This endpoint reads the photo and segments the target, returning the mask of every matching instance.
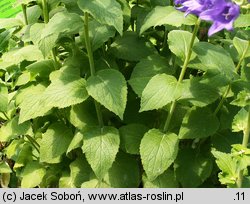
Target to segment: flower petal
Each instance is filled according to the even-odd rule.
[[[210,36],[220,31],[225,28],[225,24],[223,24],[219,22],[215,21],[209,29],[208,32],[208,36]]]

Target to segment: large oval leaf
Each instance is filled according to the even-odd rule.
[[[121,8],[121,5],[115,0],[78,0],[78,4],[81,9],[85,12],[86,12],[90,13],[93,17],[101,23],[106,24],[112,26],[114,26],[118,32],[122,35],[123,27],[123,12]]]
[[[175,172],[178,180],[182,185],[182,187],[188,188],[192,187],[194,188],[199,186],[200,185],[211,175],[213,167],[213,161],[210,155],[208,154],[203,154],[205,153],[191,148],[189,149],[183,149],[179,151],[177,159],[176,159],[174,167],[175,167]]]
[[[142,93],[141,106],[140,112],[141,111],[145,111],[150,110],[157,109],[161,108],[169,103],[179,97],[180,91],[176,91],[181,87],[177,87],[177,81],[175,77],[170,75],[164,74],[158,74],[152,78],[149,82],[145,88]]]
[[[216,116],[211,112],[209,108],[205,107],[206,108],[202,108],[192,107],[186,114],[183,120],[179,133],[179,138],[182,139],[189,139],[204,138],[212,135],[218,130],[219,126],[219,122]]]
[[[96,175],[99,179],[102,179],[111,167],[113,163],[115,160],[116,155],[118,152],[120,142],[119,133],[117,129],[112,127],[105,127],[101,128],[97,127],[97,128],[90,130],[84,134],[83,148],[82,146],[83,151],[86,155],[87,160],[91,166]]]
[[[91,96],[97,101],[108,109],[118,115],[122,120],[125,109],[127,100],[127,88],[126,81],[123,75],[118,71],[111,69],[106,69],[98,72],[97,72],[96,76],[91,76],[87,81],[87,90],[90,96]]]
[[[178,30],[174,30],[168,33],[168,44],[171,51],[184,62],[187,57],[192,35],[193,34],[187,31]],[[196,37],[194,41],[194,44],[198,42],[199,41],[197,37]],[[195,53],[192,53],[191,59],[193,59],[195,57]]]
[[[145,134],[141,142],[140,149],[140,151],[143,167],[146,173],[149,180],[154,180],[166,170],[167,170],[169,166],[173,163],[177,155],[178,151],[178,145],[179,141],[177,135],[173,133],[162,133],[160,130],[156,129],[152,129]]]
[[[73,137],[73,132],[72,134],[71,129],[67,128],[63,123],[53,123],[43,135],[40,145],[40,161],[42,162],[53,163],[57,163],[60,156],[66,152],[70,144]]]
[[[185,18],[184,14],[173,7],[171,6],[167,6],[163,7],[161,6],[157,6],[147,15],[144,21],[144,23],[140,30],[140,34],[141,34],[149,28],[153,26],[168,25],[170,25],[178,27],[182,25],[182,24],[189,25],[194,25],[196,21],[196,17],[192,15],[189,15]]]
[[[193,49],[196,54],[203,65],[203,69],[204,71],[213,70],[217,70],[221,73],[225,75],[228,79],[232,79],[234,76],[235,70],[235,66],[233,61],[228,52],[220,46],[217,46],[210,43],[204,42],[199,42],[194,45]]]
[[[156,55],[151,55],[144,59],[140,60],[140,61],[134,68],[130,78],[129,83],[133,89],[136,94],[141,97],[143,91],[150,79],[157,74],[161,74],[164,73],[169,74],[173,74],[174,72],[174,68],[169,65],[166,58],[159,55],[160,54],[154,54]]]

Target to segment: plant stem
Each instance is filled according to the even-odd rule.
[[[188,50],[188,52],[182,68],[179,78],[177,83],[176,88],[177,89],[183,80],[188,66],[189,62],[191,58],[193,45],[194,45],[195,38],[197,34],[200,24],[201,20],[199,19],[198,19],[195,25],[192,36]],[[163,132],[167,132],[172,118],[178,101],[174,100],[171,105],[170,111],[167,117],[164,127]]]
[[[239,72],[241,65],[245,57],[250,46],[250,42],[249,40],[248,45],[242,54],[242,55],[236,68],[236,72]]]
[[[248,147],[250,132],[250,107],[249,105],[248,115],[247,122],[247,126],[245,130],[243,135],[243,139],[242,146],[246,148]],[[242,186],[243,180],[243,176],[244,170],[241,170],[239,173],[239,174],[236,184],[238,188],[241,188]]]
[[[54,64],[56,71],[59,67],[60,68],[61,65],[57,58],[57,48],[55,47],[53,47],[51,53],[53,58]]]
[[[25,135],[28,140],[29,140],[32,145],[37,151],[39,153],[40,153],[40,149],[39,151],[40,145],[34,140],[35,139],[29,136],[30,135]]]
[[[228,85],[226,90],[221,99],[216,109],[213,114],[216,115],[222,107],[224,103],[224,102],[226,99],[229,92],[231,88],[231,85]]]
[[[26,4],[22,4],[22,10],[24,18],[25,24],[26,25],[28,25],[28,21],[27,12],[27,5]]]
[[[88,26],[89,20],[89,15],[86,11],[84,14],[85,21],[84,19],[84,22],[85,42],[88,55],[90,67],[91,76],[94,76],[95,74],[95,68],[93,54],[92,47],[90,42],[89,33],[89,24]]]
[[[216,115],[222,107],[225,100],[226,99],[229,92],[231,88],[231,85],[228,85],[228,86],[219,103],[215,111],[214,110],[214,115]],[[250,40],[248,44],[248,45],[242,54],[242,55],[235,69],[237,73],[239,72],[240,68],[245,57],[250,46]]]
[[[49,17],[48,4],[47,0],[42,0],[43,13],[45,25],[46,24],[49,22]]]
[[[248,118],[247,127],[245,131],[244,132],[243,140],[242,145],[247,148],[248,146],[249,141],[250,127],[250,105],[249,107],[248,114]]]
[[[42,0],[43,14],[44,18],[44,22],[45,24],[49,23],[49,15],[48,4],[47,0]],[[56,47],[53,47],[51,53],[52,57],[54,61],[54,65],[57,70],[60,66],[60,64],[57,59],[56,52]]]
[[[95,67],[94,62],[93,53],[90,41],[89,34],[89,24],[88,26],[89,20],[89,15],[86,11],[84,14],[84,28],[85,42],[88,56],[90,67],[91,76],[95,76]],[[101,112],[101,108],[100,104],[96,101],[94,99],[95,107],[99,124],[102,128],[104,126],[102,113]]]

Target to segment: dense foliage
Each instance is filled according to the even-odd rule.
[[[250,163],[249,135],[250,127],[250,29],[250,11],[248,1],[241,0],[230,2],[223,0],[225,6],[217,14],[198,12],[191,7],[187,8],[189,0],[174,1],[178,3],[176,8],[172,0],[17,0],[17,6],[22,6],[22,11],[14,18],[0,18],[0,158],[1,187],[135,187],[250,187],[249,167]],[[231,14],[223,17],[225,11]]]

